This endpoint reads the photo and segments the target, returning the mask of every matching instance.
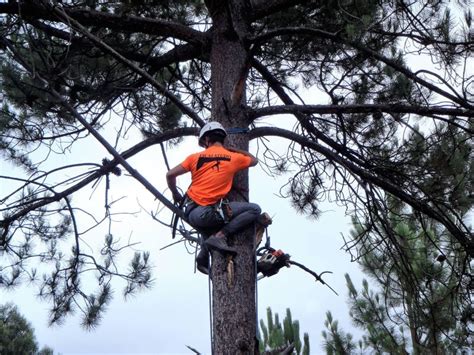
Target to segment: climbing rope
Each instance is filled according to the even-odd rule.
[[[187,230],[182,218],[173,212],[170,224],[172,231],[172,239],[175,239],[177,232],[181,233],[182,239],[165,246],[160,249],[161,250],[185,241],[188,241],[195,244],[194,255],[196,260],[198,245],[202,245],[203,238],[201,232],[196,229]],[[212,311],[213,304],[212,301],[212,286],[210,272],[208,278],[208,294],[210,335],[211,347],[211,354],[214,354],[214,341]],[[168,171],[171,169],[167,158],[166,151],[163,144],[160,144],[164,161]],[[185,205],[186,198],[182,190],[180,192],[183,197],[176,205],[181,211]],[[196,274],[196,264],[194,261],[194,271]],[[197,237],[194,237],[193,234],[197,234]]]
[[[209,320],[210,328],[210,332],[211,350],[211,354],[214,354],[214,338],[213,327],[212,308],[213,306],[211,294],[212,292],[212,284],[210,274],[209,272],[208,283],[208,292],[209,298],[208,296],[209,312],[209,316],[210,322]]]
[[[259,338],[260,340],[259,333],[259,329],[258,308],[258,281],[257,277],[258,271],[257,257],[257,253],[255,253],[254,256],[254,264],[255,294],[255,306],[256,336],[256,340],[257,342]],[[256,250],[257,246],[257,242],[256,238],[257,230],[255,224],[254,225],[254,231],[253,246],[253,250]],[[268,232],[266,228],[264,229],[268,239]]]

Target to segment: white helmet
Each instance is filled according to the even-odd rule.
[[[227,135],[227,133],[224,127],[218,122],[212,121],[213,122],[209,122],[202,127],[200,131],[198,141],[200,146],[203,146],[202,141],[202,140],[207,133],[214,131],[220,131],[223,135],[225,138]]]

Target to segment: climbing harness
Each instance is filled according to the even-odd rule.
[[[233,128],[229,128],[226,130],[227,134],[244,134],[248,133],[249,129],[248,128],[236,127],[231,127]]]

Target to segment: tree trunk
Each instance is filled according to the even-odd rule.
[[[239,252],[233,260],[234,274],[230,275],[228,271],[228,260],[218,252],[212,252],[212,266],[213,334],[213,354],[252,354],[255,348],[256,319],[254,237],[254,227],[250,226],[246,230],[231,238],[230,242]],[[245,20],[246,9],[244,0],[213,1],[209,0],[205,2],[212,16],[214,29],[213,34],[211,56],[212,108],[212,120],[219,121],[226,127],[247,127],[246,120],[242,108],[245,103],[245,86],[247,59],[246,51],[242,39],[245,34],[247,27]],[[245,170],[237,175],[234,182],[238,192],[233,192],[230,197],[233,200],[248,200],[248,174]],[[248,150],[248,138],[243,134],[228,136],[227,144],[242,149]]]

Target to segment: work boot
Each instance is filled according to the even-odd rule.
[[[212,235],[205,241],[205,245],[210,249],[213,250],[217,250],[222,253],[229,253],[234,255],[237,254],[236,250],[233,248],[228,246],[225,237],[217,237],[216,235]]]
[[[209,251],[205,244],[203,244],[199,252],[196,257],[196,266],[199,271],[204,274],[209,274]]]

